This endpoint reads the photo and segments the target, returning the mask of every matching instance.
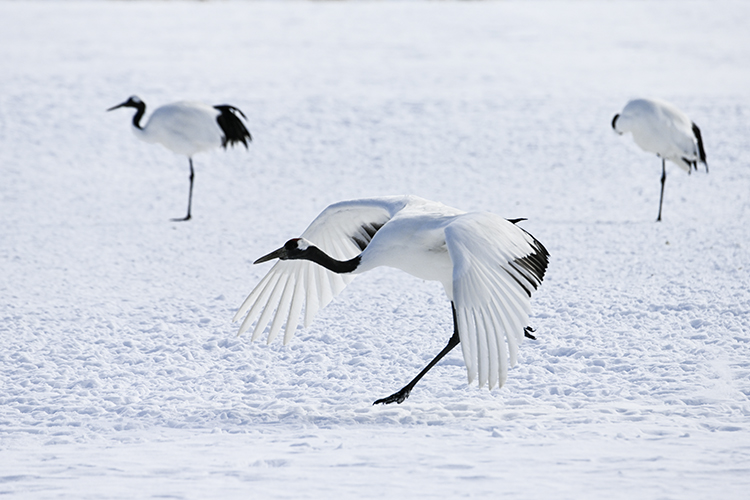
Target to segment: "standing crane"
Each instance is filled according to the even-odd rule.
[[[661,221],[661,217],[666,173],[665,161],[669,160],[690,174],[693,169],[697,170],[698,162],[703,163],[708,173],[706,155],[700,129],[686,114],[670,103],[653,99],[636,99],[628,102],[621,113],[615,115],[611,123],[614,130],[619,134],[631,132],[635,143],[646,152],[654,153],[662,159],[661,191],[657,221]]]
[[[242,111],[232,105],[220,105],[212,106],[197,102],[181,101],[159,107],[154,111],[146,124],[142,126],[141,122],[147,106],[138,96],[131,96],[128,100],[107,110],[111,111],[123,107],[130,107],[136,110],[132,123],[135,135],[144,142],[161,144],[174,153],[187,156],[190,168],[190,182],[187,213],[186,217],[171,219],[175,221],[186,221],[191,219],[192,196],[194,180],[193,155],[211,149],[241,143],[248,149],[247,142],[252,140],[251,136],[239,116],[246,119]]]

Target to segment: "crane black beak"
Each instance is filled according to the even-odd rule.
[[[111,111],[125,106],[130,101],[126,101],[122,103],[107,109],[107,111]]]
[[[256,260],[253,264],[258,264],[266,262],[277,258],[282,260],[286,260],[287,252],[286,247],[282,247]]]

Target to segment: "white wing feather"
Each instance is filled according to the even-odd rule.
[[[175,153],[191,156],[202,151],[220,147],[222,143],[222,132],[216,120],[220,113],[217,109],[202,103],[186,101],[182,101],[159,107],[154,111],[145,127],[145,133],[139,133],[139,129],[134,129],[135,133],[148,142],[159,142]]]
[[[529,234],[501,217],[485,213],[472,213],[458,218],[445,228],[446,242],[453,264],[453,298],[456,309],[458,327],[461,345],[470,383],[477,377],[480,387],[488,383],[491,390],[495,385],[502,386],[507,378],[508,367],[516,364],[519,345],[523,340],[530,310],[530,293],[541,281],[546,265],[546,250]],[[517,264],[518,259],[541,254],[543,261],[540,276]]]
[[[304,307],[304,326],[309,327],[316,313],[330,302],[353,279],[355,275],[334,273],[319,265],[308,261],[278,261],[247,297],[235,315],[233,321],[237,320],[247,313],[238,331],[239,336],[251,327],[256,317],[260,314],[253,331],[252,340],[258,339],[271,321],[268,337],[268,343],[272,342],[284,326],[284,344],[288,343],[293,336]],[[378,199],[349,201],[334,204],[325,209],[310,225],[301,236],[306,239],[337,260],[348,260],[361,253],[360,244],[367,244],[374,233],[408,203],[412,197],[388,197]]]

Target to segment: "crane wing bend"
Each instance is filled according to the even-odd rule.
[[[247,314],[240,327],[238,336],[248,330],[256,316],[260,314],[252,335],[253,341],[259,338],[273,316],[267,342],[271,344],[285,322],[284,345],[290,341],[299,322],[304,305],[304,326],[309,327],[317,311],[326,306],[355,277],[350,274],[336,274],[317,264],[307,261],[278,261],[249,295],[235,315],[233,321],[237,321],[242,315]],[[330,205],[312,222],[301,236],[307,239],[336,260],[348,260],[360,254],[369,243],[376,232],[408,202],[406,196],[380,199],[348,201]]]
[[[501,217],[486,213],[472,213],[458,218],[445,228],[446,243],[453,265],[453,297],[460,340],[470,383],[478,377],[480,387],[488,382],[490,388],[503,385],[507,378],[508,365],[513,366],[517,363],[518,346],[524,337],[524,330],[528,323],[531,292],[537,288],[543,279],[548,263],[548,253],[542,244],[522,229]]]

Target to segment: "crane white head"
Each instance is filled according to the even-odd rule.
[[[258,264],[275,259],[284,260],[296,260],[303,259],[307,252],[313,245],[307,240],[303,238],[294,238],[287,241],[284,246],[256,260],[253,264]]]

